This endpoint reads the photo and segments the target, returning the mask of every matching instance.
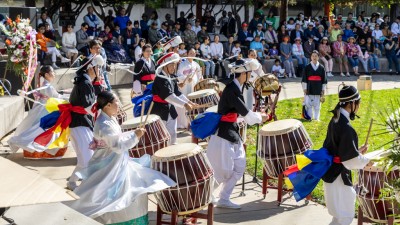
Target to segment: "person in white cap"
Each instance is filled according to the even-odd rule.
[[[263,26],[260,22],[257,26],[257,31],[256,29],[253,33],[253,38],[256,38],[254,37],[258,36],[260,37],[260,41],[261,40],[265,39],[265,34],[262,30]]]
[[[218,104],[218,113],[222,115],[221,119],[218,125],[218,129],[215,135],[212,135],[207,148],[207,156],[211,164],[217,182],[223,186],[219,194],[219,199],[216,206],[226,208],[239,209],[241,206],[230,201],[230,196],[236,183],[242,176],[245,170],[246,164],[246,157],[242,141],[238,129],[237,119],[238,115],[243,116],[247,124],[252,125],[258,123],[265,122],[267,117],[264,113],[262,114],[251,111],[246,107],[242,93],[243,86],[250,78],[252,70],[250,62],[242,60],[238,60],[231,65],[235,79],[226,85]]]
[[[175,73],[177,65],[180,59],[179,55],[175,53],[170,52],[159,59],[157,63],[159,67],[156,71],[156,77],[153,84],[152,90],[154,106],[153,107],[151,113],[160,116],[166,126],[168,131],[171,136],[171,144],[177,144],[177,123],[176,119],[178,115],[175,107],[185,108],[187,110],[191,110],[195,105],[184,96],[179,89]]]
[[[200,66],[197,62],[195,62],[193,58],[187,58],[180,63],[178,69],[177,74],[177,78],[182,85],[181,90],[182,94],[186,96],[190,93],[194,91],[194,87],[196,83],[203,79]],[[177,108],[178,117],[177,120],[177,128],[187,128],[189,122],[186,116],[186,108]],[[196,52],[192,47],[188,52],[188,57],[196,57]]]
[[[70,96],[69,101],[73,107],[81,107],[85,109],[87,113],[85,114],[75,112],[71,112],[70,135],[70,139],[77,156],[77,164],[68,181],[67,186],[70,190],[74,190],[77,186],[77,182],[80,178],[74,173],[88,166],[89,161],[93,154],[93,150],[89,150],[89,145],[93,138],[93,125],[94,127],[93,114],[91,109],[96,100],[95,89],[93,85],[94,82],[99,73],[98,64],[101,64],[102,57],[98,54],[97,56],[83,60],[83,66],[77,71],[77,75],[74,79],[74,85]]]

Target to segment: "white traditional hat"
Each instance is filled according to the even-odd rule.
[[[168,63],[173,61],[177,63],[180,59],[180,57],[177,53],[171,52],[161,57],[157,62],[158,65],[160,66]]]
[[[96,55],[96,57],[95,55],[88,66],[88,68],[97,66],[102,67],[104,64],[104,60],[101,55]]]
[[[180,46],[178,45],[182,43],[182,40],[180,36],[175,36],[165,43],[163,47],[164,51],[166,51],[171,47],[175,47]]]
[[[259,66],[255,61],[251,60],[240,59],[235,62],[228,65],[228,66],[231,70],[231,73],[237,73],[250,72],[259,68],[257,67]]]

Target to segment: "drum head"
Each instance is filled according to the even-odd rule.
[[[206,109],[206,112],[213,112],[217,113],[218,111],[218,105],[213,106],[211,107]]]
[[[275,75],[271,74],[266,74],[265,76],[259,77],[254,81],[254,85],[257,91],[262,92],[260,91],[268,92],[277,91],[279,88],[279,82]]]
[[[224,88],[225,90],[226,85],[225,84],[221,82],[217,82],[218,87],[220,92],[223,92]]]
[[[122,130],[136,128],[140,125],[140,121],[141,119],[140,117],[136,117],[131,119],[130,119],[124,122],[123,122],[121,126]],[[158,115],[150,114],[146,122],[146,125],[149,124],[153,123],[158,120],[160,120],[160,118]],[[143,123],[145,121],[146,117],[146,115],[144,115],[142,119]]]
[[[304,125],[299,120],[293,119],[286,119],[284,120],[280,120],[272,122],[263,126],[259,131],[260,135],[265,136],[272,136],[284,134],[293,131]]]
[[[152,155],[152,160],[155,161],[165,161],[178,159],[182,158],[186,158],[197,154],[203,151],[201,147],[196,144],[192,143],[184,143],[182,144],[172,145],[165,148],[161,149],[154,153],[153,157]]]
[[[215,94],[215,95],[217,94],[215,90],[211,89],[205,89],[203,90],[197,91],[195,92],[189,93],[187,97],[189,98],[187,99],[196,99],[202,97],[213,95]]]

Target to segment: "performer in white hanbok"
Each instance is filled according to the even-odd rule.
[[[324,182],[324,192],[326,205],[329,213],[333,218],[330,225],[351,225],[355,214],[355,207],[356,193],[352,185],[351,169],[362,169],[371,161],[366,157],[362,155],[368,151],[368,146],[364,145],[358,148],[358,137],[356,132],[349,122],[355,119],[356,114],[360,106],[360,96],[358,90],[352,86],[344,86],[339,93],[339,102],[333,112],[333,116],[329,124],[327,134],[323,146],[324,148],[328,149],[329,153],[334,156],[333,163],[322,178]]]
[[[230,197],[236,183],[242,176],[245,170],[246,164],[246,157],[237,122],[238,115],[243,116],[247,124],[252,125],[267,120],[265,113],[261,114],[248,109],[245,104],[242,93],[242,87],[246,81],[250,78],[251,71],[250,66],[250,62],[242,60],[238,60],[230,66],[233,66],[231,73],[236,77],[231,82],[227,84],[221,96],[218,106],[218,112],[222,117],[218,125],[218,129],[215,135],[212,135],[207,148],[207,156],[212,166],[216,180],[222,187],[216,207],[221,207],[239,209],[241,206],[231,202]]]
[[[40,127],[40,119],[45,116],[49,114],[44,105],[49,98],[56,98],[60,99],[68,100],[69,95],[65,94],[60,94],[51,84],[55,77],[55,73],[52,67],[47,65],[41,67],[39,74],[41,83],[40,87],[34,90],[29,92],[33,94],[36,101],[37,101],[29,112],[28,115],[17,127],[13,137],[8,140],[8,143],[12,152],[16,152],[20,148],[32,152],[36,151],[41,152],[47,150],[41,146],[36,146],[32,145],[33,140],[40,134],[45,131]],[[48,153],[54,153],[59,149],[54,149]],[[27,94],[26,92],[21,94]]]
[[[193,58],[187,58],[180,63],[178,69],[177,74],[180,84],[179,84],[182,94],[186,96],[194,91],[194,87],[199,81],[203,79],[200,67],[198,63],[193,60]],[[189,122],[186,116],[186,108],[177,108],[176,110],[178,114],[177,121],[177,128],[187,128]],[[188,51],[188,57],[195,57],[196,53],[193,48]]]
[[[176,185],[176,183],[168,177],[161,173],[145,167],[141,164],[146,164],[150,165],[150,156],[146,155],[136,161],[129,157],[128,151],[138,143],[139,139],[145,132],[145,128],[139,128],[133,131],[122,132],[120,127],[115,117],[118,111],[118,100],[116,96],[109,92],[102,92],[97,97],[97,107],[101,112],[95,123],[93,134],[94,134],[93,141],[90,146],[94,149],[94,153],[86,168],[77,172],[78,176],[83,179],[82,184],[73,191],[81,198],[79,200],[65,203],[75,210],[104,224],[129,224],[148,225],[147,206],[147,193],[155,192]]]
[[[252,72],[248,82],[253,84],[255,80],[260,77],[264,75],[264,70],[263,72],[262,66],[257,59],[257,53],[254,49],[250,49],[248,53],[248,56],[251,61],[252,67]],[[244,90],[243,95],[246,106],[249,110],[253,110],[253,106],[255,102],[254,96],[253,92],[254,90],[252,86],[247,86],[249,87]]]

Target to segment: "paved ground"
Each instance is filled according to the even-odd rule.
[[[237,210],[215,209],[215,215],[214,224],[246,224],[295,225],[305,224],[310,225],[318,225],[329,224],[330,218],[326,209],[322,206],[311,202],[306,206],[303,201],[297,203],[287,195],[284,196],[285,201],[278,207],[276,203],[276,191],[271,188],[265,199],[263,199],[260,187],[254,183],[246,185],[246,197],[238,197],[241,190],[239,186],[233,192],[234,201],[242,205],[242,210]],[[58,161],[46,160],[41,160],[35,161],[23,159],[21,152],[11,155],[1,155],[27,168],[33,170],[50,179],[61,186],[65,188],[66,180],[70,175],[76,163],[76,157],[75,153],[70,146],[64,158]],[[32,211],[34,207],[23,207],[20,212],[16,209],[8,214],[18,221],[24,221],[17,224],[47,224],[51,225],[60,223],[44,222],[43,220],[37,221],[36,212]],[[381,75],[373,77],[373,83],[372,87],[374,90],[385,89],[400,88],[400,76],[386,76]],[[284,87],[281,95],[281,99],[293,98],[303,96],[300,83],[300,78],[296,79],[287,79],[282,81]],[[335,77],[329,81],[328,85],[327,94],[336,94],[338,85],[343,81],[349,84],[356,85],[356,77],[346,78]],[[124,105],[129,103],[130,87],[121,86],[115,89],[116,92],[120,97]],[[149,208],[151,224],[155,224],[155,213],[156,207],[154,197],[150,196]],[[190,141],[190,134],[181,132],[179,140],[181,143]],[[47,205],[41,205],[41,212],[48,210],[49,213],[56,208],[52,203]],[[69,218],[66,214],[59,213],[50,215],[60,217]],[[3,145],[0,152],[5,150],[7,137],[1,141]],[[96,223],[80,220],[78,224],[94,224]],[[206,224],[204,220],[200,220],[201,224]],[[0,225],[7,224],[0,220]],[[247,180],[252,179],[247,175]],[[352,224],[357,224],[355,219]],[[129,116],[132,112],[128,111]]]

